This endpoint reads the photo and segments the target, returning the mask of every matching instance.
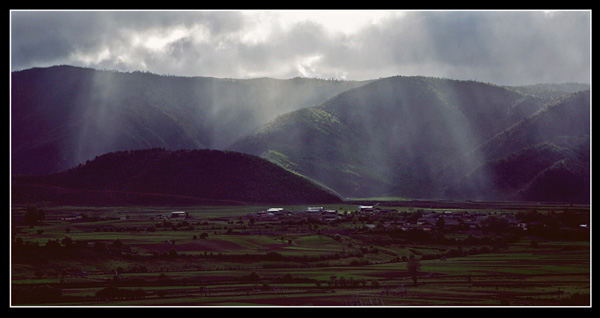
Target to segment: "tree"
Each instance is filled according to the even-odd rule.
[[[381,286],[379,282],[380,281],[374,280],[370,282],[373,289],[374,288],[379,288]]]
[[[330,287],[338,285],[337,284],[337,280],[336,282],[337,277],[336,275],[332,275],[331,277],[330,275],[330,278],[328,282],[328,284]]]
[[[508,221],[504,218],[496,215],[490,215],[485,219],[481,222],[481,224],[482,228],[486,231],[498,234],[505,233],[509,230],[509,225]]]
[[[121,239],[117,239],[112,243],[112,247],[115,248],[119,248],[123,247],[123,243],[119,240]]]
[[[436,227],[437,227],[439,231],[444,231],[445,229],[445,221],[443,217],[442,217],[438,218],[438,219],[436,223]]]
[[[73,242],[73,240],[68,236],[67,236],[60,242],[64,245],[62,246],[68,247],[72,246]]]
[[[421,267],[420,259],[416,257],[413,255],[411,255],[410,258],[407,263],[407,267],[408,271],[414,282],[414,285],[417,286],[417,281],[418,273]]]
[[[44,211],[40,209],[39,211],[35,206],[28,206],[26,209],[25,220],[26,224],[31,225],[36,225],[39,219],[40,220],[44,220],[45,216]]]

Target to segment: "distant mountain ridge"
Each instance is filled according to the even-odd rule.
[[[497,183],[487,181],[498,178],[494,170],[486,169],[493,161],[508,157],[521,169],[529,169],[523,156],[514,156],[519,152],[542,143],[556,142],[557,138],[583,141],[576,152],[589,160],[589,135],[590,131],[589,106],[589,90],[573,94],[569,91],[538,97],[530,92],[524,93],[516,89],[469,81],[399,76],[380,80],[343,92],[316,107],[294,111],[265,126],[254,134],[241,138],[228,149],[260,155],[294,171],[320,181],[347,197],[383,196],[398,196],[429,199],[437,198],[499,200],[553,200],[552,196],[530,195],[541,182],[533,182],[540,172],[549,172],[542,169],[535,173],[518,169],[512,171],[514,175],[527,174],[529,179],[510,188],[499,188]],[[572,180],[578,180],[581,193],[577,195],[561,195],[557,200],[585,201],[589,194],[589,177],[582,179],[584,169],[578,169],[578,176],[562,174]],[[547,169],[558,161],[567,159],[567,151],[561,151],[559,156],[542,168]],[[562,163],[566,171],[570,160]],[[475,178],[473,172],[478,170],[479,177]],[[577,166],[586,166],[579,161]]]
[[[45,68],[35,68],[11,73],[11,121],[12,173],[17,174],[40,174],[57,172],[71,167],[102,154],[115,151],[159,147],[170,149],[197,149],[202,148],[223,149],[236,139],[250,132],[280,115],[296,109],[316,105],[346,89],[362,85],[367,82],[339,81],[298,78],[286,80],[263,78],[243,80],[202,77],[186,77],[164,76],[140,72],[126,73],[111,71],[103,71],[71,66],[57,66]]]
[[[507,87],[486,83],[416,76],[397,76],[362,82],[331,81],[299,78],[288,80],[261,79],[245,80],[162,76],[140,72],[121,73],[63,66],[12,73],[11,110],[11,166],[13,174],[46,174],[70,168],[106,153],[159,147],[172,150],[214,148],[258,156],[346,197],[390,196],[423,199],[507,200],[589,202],[590,170],[590,96],[589,85],[571,83]]]
[[[556,100],[548,106],[527,117],[488,140],[477,149],[487,161],[479,161],[478,169],[464,178],[460,185],[456,185],[448,191],[465,191],[461,196],[476,197],[490,197],[508,199],[517,199],[533,201],[557,201],[590,202],[591,163],[590,134],[591,128],[590,115],[590,91],[588,90],[565,96]]]
[[[15,177],[13,181],[13,202],[38,202],[47,201],[59,204],[112,205],[142,204],[146,205],[159,204],[226,204],[230,205],[251,204],[287,204],[338,203],[341,199],[304,178],[294,174],[264,159],[246,154],[213,150],[170,150],[155,148],[152,149],[115,152],[102,155],[82,165],[59,173],[41,176],[29,176]]]

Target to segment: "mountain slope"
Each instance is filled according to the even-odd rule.
[[[264,127],[255,134],[237,141],[230,149],[264,156],[272,151],[284,154],[295,164],[295,171],[320,181],[346,196],[368,196],[401,193],[408,196],[427,196],[433,194],[437,172],[447,160],[455,158],[483,140],[487,136],[491,136],[523,114],[539,109],[535,101],[501,88],[472,82],[464,82],[418,77],[395,77],[380,80],[340,94],[317,107],[299,110],[281,117]],[[514,105],[513,114],[501,108],[507,101]],[[469,104],[465,104],[464,99],[468,99]]]
[[[508,153],[514,152],[526,147],[550,140],[560,136],[578,136],[589,135],[591,130],[590,113],[590,91],[586,90],[564,96],[536,112],[528,116],[489,139],[484,144],[479,147],[481,152],[485,153],[485,156],[490,159],[496,159],[501,157]]]
[[[513,89],[483,83],[419,77],[394,77],[376,81],[344,92],[316,107],[299,110],[278,118],[253,134],[237,141],[229,149],[262,156],[289,169],[319,181],[347,197],[368,196],[402,196],[416,198],[436,198],[464,193],[447,189],[489,160],[497,159],[535,144],[533,131],[524,132],[526,136],[518,138],[516,134],[507,140],[505,149],[496,144],[497,153],[479,146],[506,133],[508,128],[516,125],[537,112],[541,114],[547,112],[546,103],[547,99],[521,93]],[[572,121],[563,123],[564,133],[568,136],[590,133],[588,128],[579,124],[588,114],[582,111],[574,112],[556,107],[556,111],[571,113]],[[541,120],[536,132],[542,135],[550,133],[544,127],[550,126],[550,131],[559,132],[551,127],[551,121],[545,120]],[[522,144],[513,143],[511,139],[522,139]],[[580,131],[572,130],[579,125]]]
[[[156,149],[116,152],[100,156],[78,167],[60,173],[43,176],[26,176],[14,178],[13,185],[13,202],[48,200],[57,203],[104,205],[123,204],[138,204],[213,203],[241,204],[252,203],[290,204],[311,203],[328,203],[339,202],[339,198],[326,191],[307,180],[258,157],[240,153],[211,150],[183,150],[173,151],[155,148]]]
[[[399,76],[364,82],[328,81],[298,78],[289,80],[258,79],[246,80],[160,76],[146,73],[120,73],[63,66],[44,69],[34,69],[13,73],[11,84],[11,166],[13,174],[44,174],[67,169],[108,152],[158,147],[170,149],[217,148],[257,155],[346,197],[391,196],[432,199],[537,200],[585,200],[589,198],[590,102],[589,86],[577,84],[504,87],[484,83],[434,78]],[[108,188],[115,193],[131,190]]]
[[[590,114],[590,90],[569,95],[558,100],[498,134],[481,145],[478,150],[483,159],[473,173],[466,176],[457,184],[449,187],[447,192],[470,198],[480,197],[498,199],[515,199],[535,201],[556,201],[589,202],[590,176],[590,133],[591,129]]]
[[[364,82],[334,81],[298,78],[287,80],[278,80],[265,78],[244,80],[163,76],[140,72],[126,73],[103,71],[67,66],[59,66],[20,71],[11,73],[11,142],[13,174],[41,174],[62,171],[102,154],[115,151],[159,147],[170,149],[196,149],[201,148],[222,149],[238,138],[254,130],[277,116],[303,107],[314,106],[344,90],[364,84]]]

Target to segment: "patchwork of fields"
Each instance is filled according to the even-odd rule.
[[[344,204],[324,207],[338,212],[339,218],[329,222],[305,217],[291,218],[257,218],[255,213],[269,208],[260,206],[159,208],[131,207],[105,208],[14,206],[12,211],[11,280],[11,306],[291,306],[424,306],[579,306],[591,306],[591,254],[589,226],[583,227],[573,221],[589,220],[589,207],[557,206],[524,206],[520,209],[444,209],[386,206],[385,218],[377,210],[367,214],[359,211],[357,205]],[[447,212],[485,213],[489,218],[476,227],[459,222],[454,227],[449,220],[427,228],[415,215],[440,218]],[[518,224],[504,223],[500,230],[491,226],[509,217],[524,221]],[[412,257],[416,257],[420,265],[417,272],[409,272],[407,265]],[[190,218],[169,218],[169,212],[186,210]],[[41,216],[32,223],[27,216],[33,210]],[[532,220],[532,214],[553,222],[547,224]],[[304,211],[305,206],[284,207],[288,211]],[[528,217],[529,227],[526,231],[522,225]]]

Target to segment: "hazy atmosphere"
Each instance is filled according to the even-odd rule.
[[[378,11],[370,10],[266,11],[260,10],[234,11],[11,11],[11,66],[13,71],[36,67],[63,64],[119,71],[145,71],[163,75],[241,78],[269,77],[282,79],[296,77],[312,77],[328,79],[364,80],[399,75],[418,75],[487,82],[503,85],[520,85],[551,82],[571,82],[590,83],[591,11]]]
[[[591,307],[591,10],[460,10],[284,10],[106,11],[10,10],[10,213],[11,305],[29,307],[269,307],[545,307]]]

